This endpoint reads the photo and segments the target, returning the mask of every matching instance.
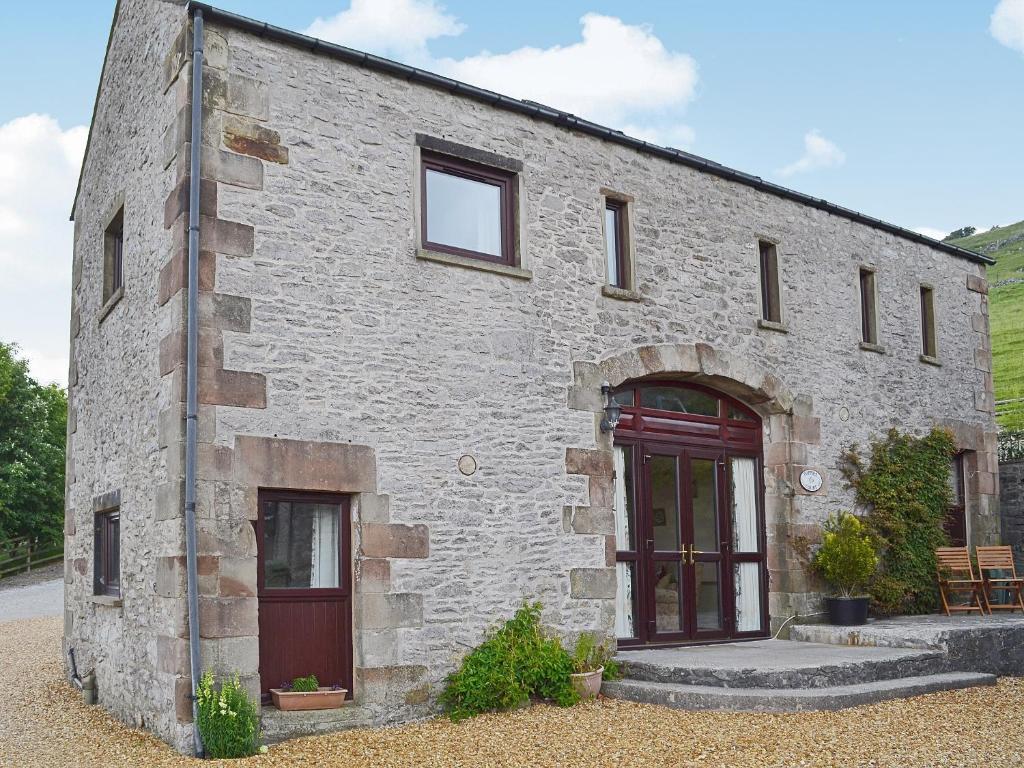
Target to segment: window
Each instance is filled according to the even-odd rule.
[[[861,313],[861,339],[865,344],[878,345],[878,339],[875,271],[862,267],[859,272],[859,286]]]
[[[423,248],[432,250],[515,266],[513,227],[515,220],[515,173],[444,155],[424,152],[422,156],[422,202],[421,219]]]
[[[960,452],[953,457],[950,463],[949,483],[952,500],[944,522],[944,527],[952,546],[967,546],[966,494],[965,489],[965,452]]]
[[[927,358],[934,359],[938,358],[937,349],[933,291],[930,286],[922,285],[920,289],[920,304],[922,339],[922,355]]]
[[[110,221],[106,229],[104,239],[104,275],[103,298],[104,304],[117,294],[123,287],[124,219],[124,210],[122,206]]]
[[[120,598],[120,561],[120,507],[101,511],[96,514],[94,528],[94,594]]]
[[[604,227],[606,250],[607,280],[609,285],[623,289],[630,289],[630,283],[627,229],[627,204],[620,200],[605,198],[605,212]]]
[[[769,241],[759,240],[761,295],[762,319],[771,323],[781,324],[782,320],[777,246]]]

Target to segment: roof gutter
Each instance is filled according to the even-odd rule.
[[[199,257],[202,120],[202,96],[204,45],[204,19],[203,8],[192,8],[193,27],[189,193],[186,384],[185,496],[184,506],[186,550],[187,598],[191,684],[193,738],[196,755],[203,755],[203,744],[198,725],[198,704],[196,694],[201,672],[198,593],[197,580],[196,512],[198,395],[197,391],[198,353],[198,261]]]
[[[928,237],[916,232],[776,184],[681,150],[661,146],[631,137],[621,132],[535,102],[516,99],[433,73],[215,8],[205,3],[190,1],[189,8],[194,12],[202,10],[208,20],[247,32],[261,38],[278,42],[431,87],[573,130],[686,166],[886,232],[980,264],[995,264],[994,260],[985,255]]]

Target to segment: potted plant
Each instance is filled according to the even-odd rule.
[[[596,697],[600,691],[606,665],[610,668],[618,669],[612,658],[612,652],[605,643],[598,643],[594,636],[588,633],[583,633],[578,637],[572,657],[573,671],[570,677],[573,688],[582,699],[591,699]]]
[[[343,707],[347,690],[338,685],[327,687],[321,687],[315,675],[311,675],[304,677],[298,677],[291,681],[282,683],[281,687],[270,690],[274,706],[283,711],[314,710],[333,709]]]
[[[829,518],[824,527],[823,543],[815,555],[812,564],[814,568],[837,592],[838,596],[827,598],[830,624],[845,626],[858,625],[866,623],[869,599],[863,592],[876,569],[879,561],[872,538],[859,518],[847,512],[842,512]]]

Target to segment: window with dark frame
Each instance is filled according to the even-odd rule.
[[[951,459],[949,481],[951,496],[951,503],[944,522],[944,527],[952,546],[967,546],[966,495],[965,452],[959,452]]]
[[[514,233],[516,196],[514,172],[482,165],[442,154],[423,152],[421,163],[421,240],[424,249],[516,266]]]
[[[878,345],[878,331],[876,297],[876,280],[874,271],[866,268],[861,268],[859,274],[860,303],[861,307],[861,339],[865,344]]]
[[[104,275],[103,298],[104,304],[123,287],[124,226],[124,210],[123,205],[109,223],[106,229],[104,239]]]
[[[95,515],[94,534],[94,594],[118,598],[121,596],[120,579],[120,513],[119,508],[100,511]]]
[[[934,292],[931,287],[923,285],[920,288],[920,305],[922,340],[922,354],[929,358],[937,358],[937,350],[934,305]]]
[[[777,247],[773,242],[759,240],[761,293],[762,319],[772,323],[781,323],[781,301]]]
[[[626,231],[626,205],[623,201],[606,198],[604,227],[606,246],[606,258],[607,280],[609,285],[617,288],[626,289],[630,288],[630,282],[627,238]]]

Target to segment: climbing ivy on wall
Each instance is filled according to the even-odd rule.
[[[865,521],[879,548],[881,567],[869,588],[874,611],[882,615],[929,613],[938,607],[934,550],[949,543],[942,524],[952,500],[949,484],[950,462],[956,448],[952,433],[944,429],[934,429],[922,438],[904,434],[894,429],[885,438],[871,441],[869,454],[866,458],[855,445],[844,456],[844,475],[856,493],[858,503],[866,507]]]

